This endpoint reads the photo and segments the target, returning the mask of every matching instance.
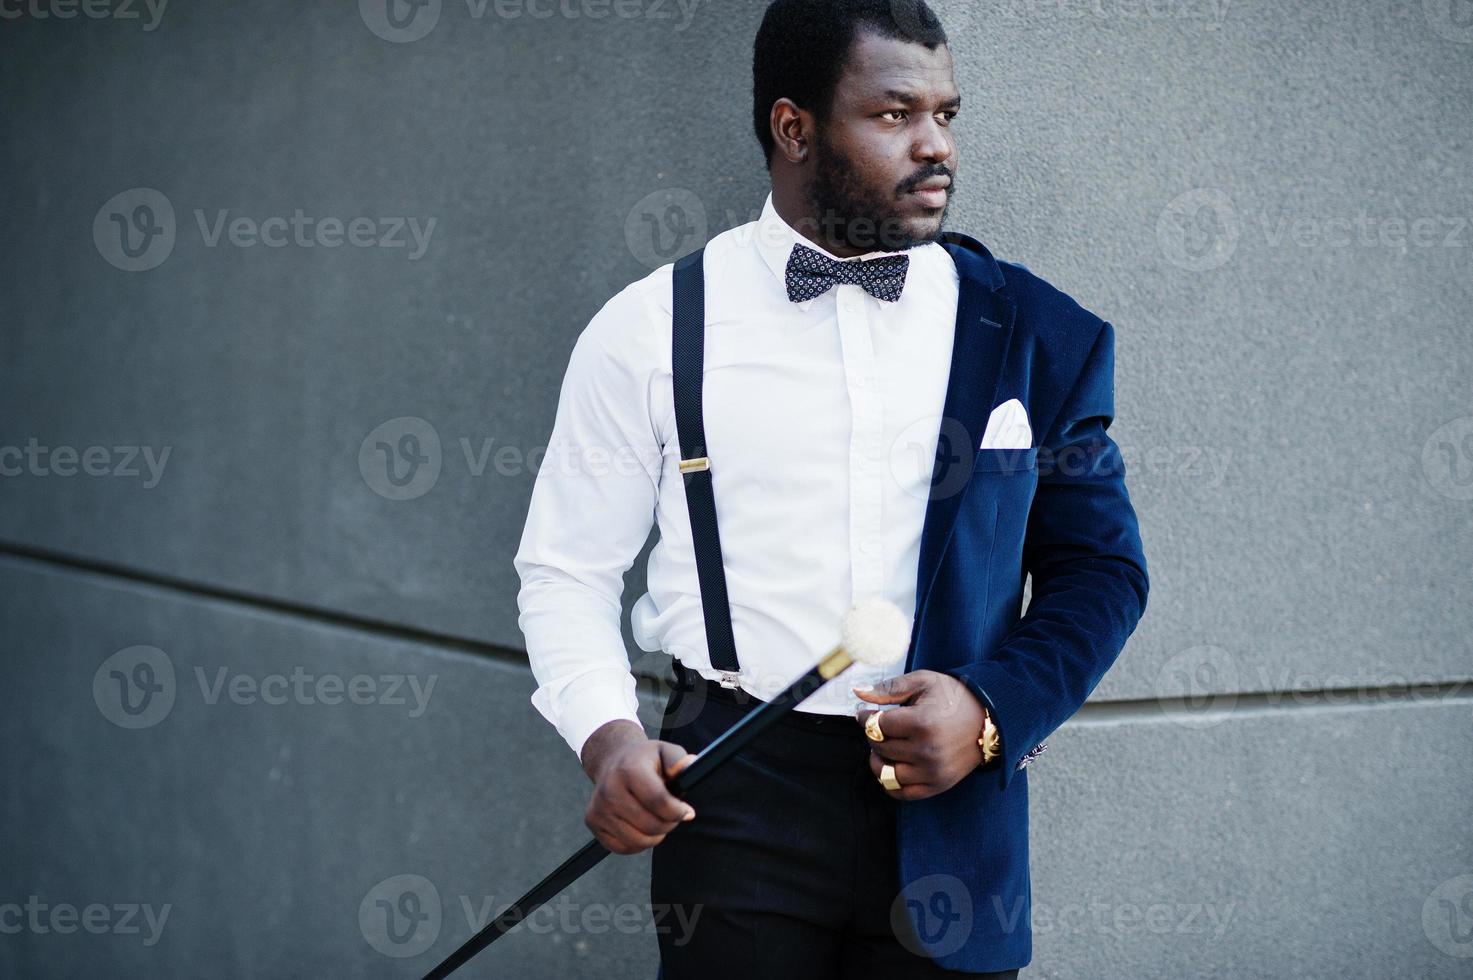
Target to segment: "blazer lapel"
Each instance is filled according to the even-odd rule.
[[[1015,305],[1004,285],[1001,270],[987,249],[973,238],[950,231],[940,239],[957,266],[960,278],[952,358],[926,513],[924,517],[917,577],[917,603],[910,655],[914,653],[918,627],[973,468],[983,432],[998,389],[1014,321]]]

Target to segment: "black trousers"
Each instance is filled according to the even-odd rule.
[[[960,977],[1014,980],[1017,970],[977,974],[944,970],[924,955],[900,906],[895,838],[895,809],[903,804],[888,797],[868,768],[869,744],[854,717],[793,712],[687,796],[698,816],[674,830],[652,852],[651,903],[660,916],[657,926],[663,980],[822,980]],[[677,685],[665,709],[660,737],[697,753],[760,702],[744,692],[731,692],[678,666]]]

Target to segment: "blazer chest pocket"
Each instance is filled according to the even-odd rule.
[[[1004,475],[1025,474],[1036,470],[1037,464],[1038,447],[1023,448],[990,448],[977,450],[973,466],[974,473],[981,474],[995,473]]]

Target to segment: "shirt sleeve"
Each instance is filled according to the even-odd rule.
[[[526,521],[514,564],[520,579],[518,624],[524,635],[530,664],[538,685],[530,701],[580,757],[584,742],[597,728],[617,718],[638,722],[636,689],[620,627],[623,577],[649,536],[657,500],[662,449],[650,419],[648,389],[651,372],[638,363],[642,345],[635,342],[649,317],[634,284],[610,300],[594,317],[575,342],[564,377],[548,447],[536,476]]]

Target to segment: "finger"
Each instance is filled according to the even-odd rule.
[[[894,704],[903,703],[921,691],[921,681],[916,671],[880,681],[871,686],[852,687],[852,691],[863,700],[878,704]]]
[[[928,782],[929,775],[924,768],[908,762],[888,762],[872,751],[870,755],[870,766],[872,774],[878,779],[884,764],[894,765],[895,770],[895,778],[903,786]]]
[[[871,743],[872,753],[878,756],[882,763],[898,764],[903,763],[918,765],[926,763],[929,757],[929,744],[912,739],[894,739],[888,738],[882,743]]]
[[[664,834],[680,823],[680,813],[668,818],[651,809],[649,805],[637,795],[632,785],[626,785],[618,796],[613,798],[613,804],[609,809],[611,815],[623,820],[642,833],[649,835]]]
[[[886,741],[893,739],[906,739],[914,737],[925,728],[930,713],[925,707],[917,705],[904,705],[883,710],[879,724]],[[874,709],[869,712],[874,713],[879,709]]]
[[[663,841],[665,833],[648,834],[641,830],[616,814],[608,814],[606,818],[605,826],[607,835],[619,846],[609,848],[620,854],[631,854],[653,847]]]
[[[937,794],[937,790],[931,784],[921,783],[903,784],[899,790],[886,790],[887,795],[902,801],[910,801],[924,799]]]
[[[688,818],[687,814],[693,815],[694,811],[692,807],[672,794],[660,777],[639,775],[630,779],[626,787],[635,801],[642,810],[661,821],[673,824]]]

